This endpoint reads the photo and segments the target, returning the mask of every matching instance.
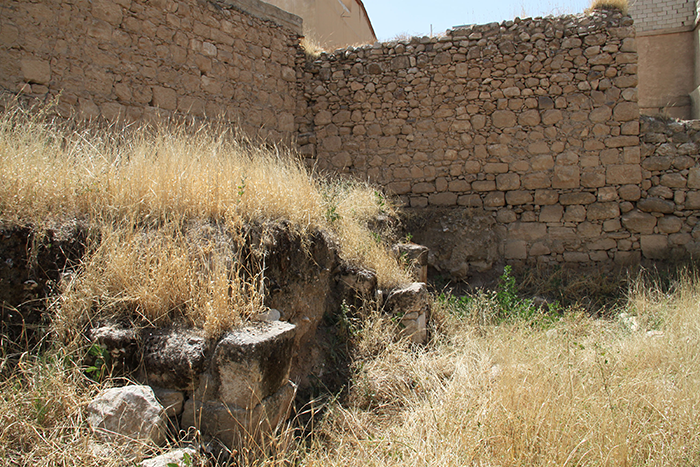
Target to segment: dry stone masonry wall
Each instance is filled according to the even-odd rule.
[[[0,88],[41,98],[60,95],[60,110],[65,114],[76,112],[86,118],[103,117],[111,121],[121,117],[131,120],[188,113],[198,117],[223,117],[240,124],[250,134],[280,140],[290,140],[294,132],[294,114],[296,103],[296,78],[295,67],[299,38],[297,32],[242,12],[234,1],[216,2],[189,0],[168,1],[122,0],[50,0],[39,2],[10,0],[0,4]]]
[[[453,206],[488,211],[497,222],[488,228],[499,233],[501,254],[508,260],[526,260],[542,262],[591,262],[627,259],[617,247],[617,237],[622,235],[619,200],[641,183],[635,32],[630,18],[607,12],[590,15],[515,21],[451,30],[445,36],[369,46],[321,57],[307,67],[305,96],[310,106],[302,125],[300,140],[304,154],[316,157],[318,166],[380,183],[401,197],[410,207]]]
[[[623,213],[621,220],[623,227],[630,232],[630,237],[618,240],[618,248],[632,252],[639,260],[639,248],[644,257],[652,259],[677,259],[700,254],[700,189],[700,121],[675,121],[642,117],[642,157],[641,164],[643,177],[639,198],[636,189],[620,192],[624,199],[620,206]]]

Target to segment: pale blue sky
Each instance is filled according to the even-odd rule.
[[[574,13],[580,13],[591,4],[590,0],[362,0],[369,15],[378,39],[382,41],[391,39],[399,34],[406,33],[410,35],[429,35],[432,23],[434,35],[455,26],[467,24],[482,24],[510,19],[517,17],[530,17]]]

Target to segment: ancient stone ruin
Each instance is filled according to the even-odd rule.
[[[597,11],[591,14],[516,20],[452,29],[444,35],[344,49],[311,58],[301,49],[299,19],[255,0],[105,0],[47,1],[11,0],[0,4],[0,89],[35,100],[58,98],[58,114],[119,122],[214,118],[234,123],[250,137],[291,145],[315,168],[375,182],[404,203],[407,228],[428,250],[398,249],[398,254],[417,260],[417,278],[425,282],[428,269],[464,280],[504,264],[610,268],[648,261],[672,261],[700,254],[700,124],[640,116],[637,101],[637,50],[633,20],[615,11]],[[289,380],[304,386],[320,367],[319,330],[324,314],[336,312],[343,300],[375,296],[376,282],[369,273],[344,266],[321,232],[314,235],[309,257],[282,228],[270,256],[268,276],[276,285],[267,298],[275,317],[208,342],[194,330],[153,329],[137,331],[108,324],[91,332],[93,340],[109,349],[124,368],[155,388],[169,416],[181,427],[193,425],[233,446],[243,436],[267,432],[284,418],[296,390]],[[0,299],[13,307],[46,293],[84,252],[78,231],[65,237],[52,232],[29,253],[31,230],[3,230]],[[415,284],[385,293],[387,310],[399,310],[404,335],[420,343],[426,336],[425,286]],[[42,311],[26,306],[2,314],[10,332],[22,322],[41,323]]]

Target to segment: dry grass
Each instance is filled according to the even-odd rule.
[[[700,281],[686,275],[669,294],[653,284],[639,281],[631,293],[626,311],[636,316],[639,329],[629,319],[597,320],[572,310],[549,329],[520,321],[503,325],[479,324],[494,309],[488,296],[482,295],[467,316],[457,317],[454,309],[438,308],[434,315],[442,329],[426,349],[414,349],[403,343],[385,344],[359,360],[350,405],[334,405],[329,412],[315,444],[306,454],[304,465],[344,466],[431,465],[452,466],[473,465],[582,466],[621,465],[690,466],[700,462]],[[371,341],[377,343],[376,331],[370,331]]]
[[[381,285],[390,286],[407,280],[382,239],[375,240],[367,226],[379,215],[393,215],[392,205],[371,187],[357,183],[324,180],[311,176],[298,157],[279,148],[268,149],[236,138],[228,129],[208,124],[129,128],[87,127],[71,121],[52,121],[48,116],[51,107],[27,113],[14,104],[0,118],[0,220],[6,225],[32,225],[39,230],[77,221],[89,226],[93,233],[89,253],[73,280],[66,284],[62,299],[56,302],[58,329],[77,333],[88,321],[121,314],[157,326],[177,320],[204,327],[211,336],[226,330],[264,308],[260,285],[264,270],[242,254],[244,240],[240,235],[242,225],[284,222],[293,233],[302,237],[314,230],[323,229],[337,236],[343,259],[376,270]]]
[[[115,451],[111,453],[101,453],[91,448],[92,443],[91,434],[84,417],[83,409],[95,394],[95,390],[86,385],[84,375],[70,363],[69,355],[59,352],[38,357],[24,356],[10,377],[0,381],[0,464],[8,466],[44,466],[69,465],[114,467],[127,464],[129,459]]]
[[[307,35],[302,38],[300,44],[309,60],[314,60],[318,58],[323,52],[327,52],[324,47],[311,37]]]
[[[588,11],[597,10],[618,10],[624,14],[628,14],[629,4],[628,0],[592,0],[591,5]]]

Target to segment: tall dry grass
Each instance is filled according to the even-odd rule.
[[[304,465],[345,466],[433,465],[614,466],[691,466],[700,464],[700,284],[697,277],[685,276],[670,293],[651,283],[639,281],[632,290],[625,311],[633,317],[606,321],[571,311],[549,328],[522,321],[498,325],[482,318],[495,308],[486,294],[468,315],[459,316],[445,305],[433,311],[441,330],[426,349],[415,349],[402,342],[368,347],[373,349],[358,361],[349,404],[331,406],[315,443],[306,453]],[[369,340],[377,344],[376,327],[370,327]]]
[[[33,224],[38,230],[77,221],[88,225],[92,232],[90,250],[78,272],[66,284],[62,299],[55,302],[60,330],[78,332],[88,321],[122,314],[157,326],[177,320],[204,327],[211,335],[220,332],[265,309],[260,285],[265,272],[243,256],[242,225],[284,222],[293,233],[302,237],[312,230],[324,229],[337,237],[341,255],[347,261],[376,270],[381,285],[390,286],[409,280],[389,252],[384,240],[369,232],[370,221],[381,215],[395,215],[389,201],[366,184],[327,180],[311,175],[297,155],[281,148],[261,146],[236,137],[228,127],[214,124],[117,127],[51,119],[51,106],[27,111],[15,103],[0,116],[0,220],[5,224]]]

